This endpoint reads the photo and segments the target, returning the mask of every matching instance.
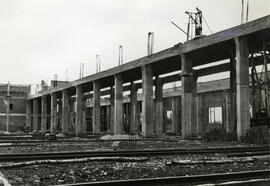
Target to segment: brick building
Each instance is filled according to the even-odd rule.
[[[7,130],[10,132],[14,132],[18,131],[21,127],[25,127],[26,125],[26,106],[25,108],[26,102],[26,98],[29,93],[30,89],[30,85],[20,85],[4,84],[0,84],[0,133],[6,132]]]

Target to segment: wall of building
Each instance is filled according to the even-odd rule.
[[[9,104],[8,101],[8,85],[6,84],[0,84],[0,132],[8,131],[7,130],[7,110],[8,104],[10,109],[9,116],[9,132],[15,132],[26,126],[26,97],[28,94],[30,90],[30,86],[26,85],[10,85],[9,94]]]

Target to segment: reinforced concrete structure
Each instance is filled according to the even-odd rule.
[[[45,128],[50,128],[50,132],[54,133],[61,123],[62,132],[66,133],[68,128],[72,127],[76,133],[76,135],[80,135],[87,131],[87,118],[90,114],[92,118],[92,123],[91,127],[94,134],[97,134],[105,130],[113,134],[119,134],[125,132],[125,126],[123,122],[126,118],[126,109],[123,109],[123,92],[129,92],[130,96],[130,104],[128,113],[130,113],[130,133],[134,133],[139,113],[141,113],[141,132],[144,137],[149,137],[160,135],[164,132],[163,125],[164,121],[163,112],[165,106],[162,101],[163,97],[163,85],[170,82],[181,81],[182,85],[181,94],[181,100],[174,102],[173,106],[176,113],[181,109],[181,114],[174,114],[173,122],[182,123],[179,132],[184,138],[189,138],[197,135],[200,125],[198,105],[206,104],[198,100],[198,85],[197,81],[199,77],[205,76],[217,73],[230,71],[230,92],[224,97],[231,100],[231,105],[227,107],[231,117],[226,126],[227,132],[232,132],[236,122],[237,138],[245,135],[246,131],[250,126],[250,111],[249,68],[252,65],[260,65],[269,63],[268,55],[269,53],[268,43],[270,42],[270,15],[262,18],[207,36],[200,37],[164,50],[99,73],[91,75],[49,90],[43,91],[37,94],[28,97],[26,109],[27,117],[27,125],[32,126],[32,130],[40,130],[45,132]],[[107,111],[109,123],[103,130],[101,127],[101,115],[103,111],[101,107],[101,97],[109,97],[110,107]],[[86,100],[93,99],[93,108],[91,113],[87,113],[86,108]],[[142,88],[142,103],[139,107],[137,93]],[[213,62],[229,60],[221,65],[214,65]],[[268,91],[266,98],[269,107],[270,96]],[[254,53],[259,54],[252,58],[252,63],[249,56]],[[71,119],[75,120],[73,126],[68,126]],[[73,108],[71,103],[73,97],[76,101]],[[211,64],[212,66],[204,67],[204,65]]]

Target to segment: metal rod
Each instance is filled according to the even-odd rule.
[[[249,0],[247,0],[247,4],[246,15],[246,22],[248,22],[249,10]]]
[[[191,36],[181,28],[176,24],[172,21],[170,22],[179,29],[189,37]]]

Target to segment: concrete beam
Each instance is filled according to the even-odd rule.
[[[237,134],[238,140],[240,140],[242,136],[246,136],[246,130],[250,128],[250,123],[249,102],[249,53],[249,49],[248,42],[246,38],[237,38],[235,39],[236,49],[236,71],[237,93]]]
[[[85,132],[83,124],[84,123],[83,120],[84,104],[83,93],[83,89],[82,85],[78,85],[80,86],[76,86],[76,121],[75,126],[76,124],[76,128],[75,132],[76,136],[80,136],[81,135]]]
[[[195,39],[187,42],[187,43],[178,45],[159,52],[151,55],[151,57],[147,56],[130,62],[114,68],[89,76],[66,84],[61,87],[57,87],[53,89],[45,91],[36,95],[32,95],[27,98],[32,99],[43,95],[61,91],[61,90],[71,88],[83,84],[97,80],[106,80],[115,75],[121,73],[131,71],[136,68],[140,68],[141,66],[153,64],[167,59],[181,55],[181,54],[190,53],[196,50],[197,54],[208,49],[210,50],[213,49],[213,45],[217,46],[222,48],[224,43],[229,42],[233,43],[234,38],[237,37],[244,36],[248,37],[253,34],[256,34],[268,32],[270,28],[270,15],[264,17],[226,30],[207,36]],[[162,63],[166,65],[168,63]],[[197,64],[193,64],[194,66]]]
[[[67,134],[69,131],[69,103],[70,95],[68,93],[67,89],[64,89],[62,92],[62,119],[61,117],[62,123],[62,132],[63,134]]]
[[[115,97],[114,103],[115,101],[114,116],[114,134],[119,134],[123,133],[123,83],[122,76],[121,74],[117,74],[114,76],[115,80],[115,92],[114,99]]]
[[[44,133],[46,132],[47,120],[48,120],[47,105],[47,96],[42,96],[41,99],[41,132]]]
[[[153,115],[152,111],[154,106],[153,99],[153,74],[151,65],[146,65],[142,67],[142,78],[143,82],[142,87],[143,91],[142,104],[142,135],[145,137],[150,137],[154,135],[153,132],[153,120],[152,115]]]
[[[93,96],[94,94],[93,99],[93,121],[92,119],[93,123],[92,125],[93,127],[93,132],[94,134],[98,134],[100,131],[101,122],[101,118],[100,113],[101,113],[100,102],[101,97],[100,90],[100,82],[98,81],[94,81],[93,84],[93,93],[94,91]]]
[[[192,40],[188,42],[184,45],[182,45],[181,50],[182,53],[185,53],[200,49],[208,46],[224,42],[229,40],[233,40],[234,38],[239,37],[253,33],[260,31],[258,30],[262,30],[269,29],[270,27],[270,15],[263,17],[253,21],[251,21],[245,24],[242,24],[238,26],[228,29],[222,31],[211,35]]]

